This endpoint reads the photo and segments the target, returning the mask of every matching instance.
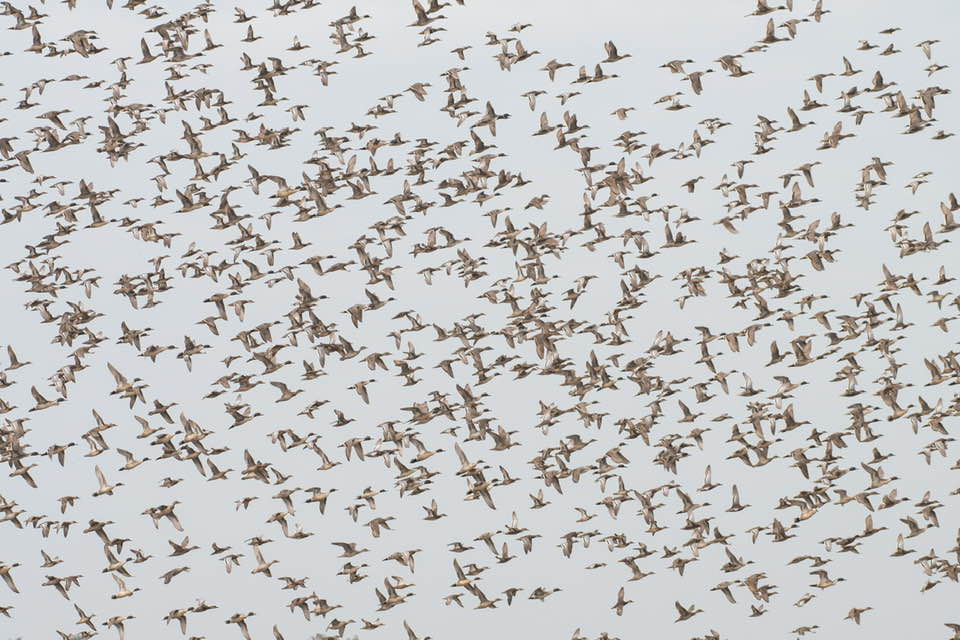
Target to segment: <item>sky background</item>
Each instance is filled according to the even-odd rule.
[[[13,605],[12,618],[0,618],[0,637],[45,638],[76,629],[74,607],[42,582],[45,575],[84,575],[71,600],[102,621],[128,614],[127,638],[179,638],[179,629],[160,620],[170,611],[204,599],[219,609],[189,616],[188,636],[239,637],[223,620],[237,611],[257,611],[248,624],[253,638],[268,638],[275,623],[289,640],[320,632],[332,618],[379,619],[385,626],[360,637],[404,638],[402,620],[432,638],[567,637],[578,627],[588,636],[689,638],[717,628],[725,638],[792,637],[790,629],[816,623],[820,637],[939,637],[956,606],[956,585],[947,581],[921,595],[927,577],[911,560],[934,547],[943,556],[956,540],[954,454],[927,465],[918,451],[938,436],[900,421],[873,425],[884,438],[843,451],[845,467],[870,459],[872,445],[897,455],[882,465],[901,493],[915,500],[930,489],[948,506],[938,511],[941,527],[909,541],[913,557],[889,559],[910,503],[875,514],[875,524],[890,528],[864,541],[859,554],[830,554],[829,574],[847,579],[801,608],[792,606],[815,582],[805,565],[786,565],[799,554],[827,555],[819,541],[861,532],[866,510],[856,503],[826,506],[787,543],[751,542],[749,528],[792,519],[796,510],[774,511],[778,500],[811,486],[784,459],[753,470],[728,457],[730,423],[696,423],[713,428],[674,476],[651,462],[657,450],[635,439],[622,448],[632,465],[620,471],[627,485],[641,490],[674,480],[691,492],[702,483],[706,464],[723,487],[694,496],[751,565],[779,587],[766,615],[749,619],[751,597],[739,589],[736,606],[708,589],[723,580],[724,551],[714,544],[680,576],[656,555],[638,563],[654,576],[626,585],[631,604],[619,618],[609,610],[630,573],[598,538],[566,559],[557,547],[566,531],[622,532],[658,551],[688,540],[674,495],[658,513],[667,529],[649,536],[632,500],[615,521],[597,501],[604,497],[593,478],[565,484],[562,496],[544,487],[552,505],[532,512],[528,495],[544,486],[526,461],[571,433],[599,439],[570,462],[587,465],[621,441],[612,422],[649,411],[631,383],[591,396],[610,417],[589,434],[571,414],[545,434],[536,429],[538,402],[575,403],[553,377],[501,375],[481,388],[491,415],[523,444],[506,452],[490,452],[490,441],[463,444],[469,457],[504,466],[522,481],[495,491],[496,511],[463,498],[466,486],[443,418],[419,428],[428,449],[445,448],[427,466],[439,472],[429,493],[401,498],[393,487],[395,471],[376,460],[346,462],[338,445],[349,437],[380,436],[377,426],[436,389],[456,395],[453,381],[433,366],[456,348],[427,331],[409,336],[423,356],[420,384],[409,390],[395,377],[371,374],[361,360],[328,359],[327,377],[301,383],[299,361],[317,358],[306,342],[280,353],[296,363],[271,377],[307,391],[289,404],[273,404],[278,392],[265,384],[243,395],[264,417],[228,432],[223,406],[235,393],[204,401],[226,355],[243,351],[230,339],[238,330],[276,319],[293,304],[296,282],[251,286],[246,320],[221,322],[219,338],[195,322],[216,312],[201,301],[227,285],[177,276],[155,308],[135,310],[113,290],[118,277],[152,271],[149,259],[165,254],[170,275],[192,241],[228,260],[235,231],[212,231],[210,216],[150,207],[157,168],[147,160],[175,148],[186,153],[181,120],[200,126],[197,111],[173,112],[136,139],[146,145],[113,167],[96,149],[107,91],[51,81],[32,109],[16,110],[23,86],[76,73],[112,82],[120,76],[107,61],[130,55],[125,103],[163,104],[165,69],[160,63],[137,66],[140,39],[154,23],[128,10],[85,3],[74,10],[48,2],[39,28],[45,40],[57,40],[80,28],[95,30],[108,51],[93,57],[47,58],[27,53],[31,30],[5,30],[0,130],[23,148],[44,109],[71,109],[63,119],[91,115],[87,142],[55,153],[32,153],[36,173],[121,191],[99,211],[107,219],[161,220],[164,231],[180,233],[170,248],[138,241],[118,225],[78,230],[56,253],[60,264],[96,270],[103,280],[86,304],[105,315],[89,325],[110,338],[89,358],[66,403],[31,416],[26,442],[41,453],[50,443],[77,442],[64,468],[36,457],[38,490],[6,477],[1,494],[31,515],[78,520],[69,537],[0,525],[0,562],[22,562],[13,572],[21,594],[0,590],[0,605]],[[586,125],[594,163],[618,162],[622,154],[611,142],[623,129],[644,130],[643,142],[676,148],[709,116],[729,121],[697,160],[627,158],[656,179],[634,189],[632,196],[656,193],[650,207],[674,204],[703,219],[681,228],[698,242],[637,264],[664,277],[646,289],[646,304],[628,314],[631,343],[613,349],[581,334],[562,343],[561,352],[581,367],[592,349],[630,361],[647,349],[660,329],[695,339],[698,324],[718,333],[751,325],[753,310],[732,309],[723,284],[712,278],[708,296],[676,305],[685,288],[672,277],[689,267],[715,268],[719,249],[745,257],[768,257],[779,231],[777,206],[752,215],[735,236],[712,223],[727,213],[716,185],[738,159],[753,159],[743,180],[790,198],[777,176],[814,160],[817,204],[797,210],[825,228],[834,210],[854,225],[831,241],[840,263],[818,273],[801,257],[791,263],[804,289],[829,296],[818,308],[854,315],[853,294],[878,290],[882,266],[934,280],[941,263],[955,276],[951,248],[901,259],[885,228],[899,209],[921,211],[905,223],[915,238],[924,222],[940,226],[939,204],[955,186],[956,139],[932,141],[933,130],[955,130],[953,96],[939,96],[935,125],[919,135],[901,135],[905,122],[874,112],[859,127],[837,110],[840,90],[865,85],[878,69],[910,97],[925,86],[953,87],[958,47],[950,40],[960,9],[954,2],[925,2],[920,11],[897,2],[827,2],[824,21],[799,24],[799,38],[742,58],[749,77],[727,78],[714,59],[743,51],[762,37],[767,17],[745,17],[756,5],[743,1],[648,3],[474,2],[444,8],[440,43],[421,48],[409,3],[358,3],[371,57],[338,56],[327,26],[351,7],[332,2],[285,17],[272,17],[265,3],[239,4],[257,20],[238,25],[225,4],[204,25],[223,47],[194,60],[214,67],[176,83],[176,89],[222,88],[238,121],[204,135],[204,148],[229,151],[234,129],[298,126],[289,148],[240,147],[248,156],[206,188],[209,195],[248,179],[247,164],[295,183],[317,145],[312,132],[326,125],[341,133],[357,122],[378,125],[367,137],[437,140],[442,146],[469,134],[437,109],[445,103],[443,71],[457,65],[477,111],[488,101],[512,117],[477,133],[507,156],[493,164],[533,181],[492,200],[483,210],[508,206],[514,226],[546,222],[554,232],[579,227],[583,186],[576,153],[554,151],[554,136],[531,137],[544,110],[553,124],[569,109]],[[473,310],[491,331],[507,323],[506,307],[476,299],[495,279],[517,274],[508,252],[483,248],[494,231],[476,203],[467,202],[411,219],[397,250],[396,293],[376,286],[377,295],[399,298],[353,329],[344,309],[365,299],[366,274],[356,269],[317,279],[297,271],[325,301],[320,315],[368,351],[392,351],[393,314],[406,308],[447,329]],[[135,438],[147,409],[114,398],[107,362],[150,385],[146,392],[215,432],[205,444],[231,448],[215,460],[220,468],[242,469],[244,448],[293,478],[280,488],[238,478],[208,484],[188,462],[152,461],[122,474],[119,448],[155,458],[158,450]],[[403,171],[372,182],[377,196],[351,203],[341,191],[328,200],[345,206],[333,215],[297,224],[286,211],[268,229],[256,217],[274,207],[244,188],[230,195],[234,207],[255,217],[257,231],[282,243],[276,266],[298,263],[312,254],[356,258],[346,247],[395,210],[383,201],[402,190]],[[793,393],[796,416],[829,433],[849,425],[833,358],[799,369],[765,366],[771,339],[786,349],[794,336],[821,330],[805,317],[792,333],[781,321],[764,330],[755,348],[719,357],[718,369],[750,372],[756,386],[773,392],[775,374],[812,382]],[[5,335],[28,366],[8,375],[17,384],[0,392],[19,418],[32,405],[31,384],[54,396],[45,379],[67,362],[70,349],[51,343],[56,325],[40,325],[24,304],[35,297],[6,269],[0,276]],[[559,316],[600,324],[620,295],[613,241],[590,252],[576,236],[561,260],[546,257]],[[903,291],[897,298],[913,326],[900,343],[901,379],[922,387],[929,379],[923,363],[957,342],[929,324],[950,312]],[[406,252],[437,224],[451,230],[474,256],[488,256],[487,278],[466,288],[455,276],[437,275],[429,287],[416,272],[455,257],[452,249],[415,257]],[[108,530],[156,559],[129,567],[136,596],[114,601],[98,537],[79,533],[89,519],[115,521]],[[240,52],[257,61],[278,55],[288,67],[311,57],[340,61],[327,88],[304,66],[277,80],[280,107],[259,108]],[[479,583],[489,597],[513,585],[525,589],[512,606],[486,611],[444,605],[454,559],[492,566]],[[214,346],[190,371],[169,352],[152,364],[128,345],[115,344],[121,322],[153,329],[145,343],[181,345],[185,334]],[[284,506],[270,497],[284,487],[339,487],[323,516],[298,493],[291,522],[316,535],[301,541],[284,539],[277,525],[264,520]],[[786,122],[786,106],[800,106],[804,88],[828,107],[799,114],[816,125],[778,137],[771,154],[752,156],[757,115]],[[4,264],[17,260],[57,224],[39,209],[0,229]],[[687,390],[667,399],[655,434],[683,433],[676,398],[707,414],[745,417],[745,399],[721,394],[697,408]],[[475,536],[509,525],[512,511],[539,539],[528,556],[512,538],[509,549],[522,557],[500,566]],[[310,450],[280,451],[267,435],[283,427],[321,434],[320,447],[342,465],[321,473]],[[518,35],[527,49],[542,52],[501,72],[484,34],[506,35],[515,23],[532,23]],[[395,515],[394,529],[376,540],[343,510],[366,485],[387,490],[359,519]],[[36,187],[37,203],[68,199],[16,168],[0,173],[3,208]],[[873,156],[894,162],[871,210],[856,209],[853,188]],[[243,541],[258,534],[278,541],[262,547],[275,576],[310,577],[307,591],[282,591],[279,580],[250,574],[253,553]],[[170,559],[167,540],[183,538],[165,521],[156,530],[143,509],[172,502],[196,552]],[[602,67],[620,78],[593,85],[572,85],[578,67],[602,61],[607,39],[632,58]],[[369,546],[367,580],[348,585],[333,540]],[[417,584],[408,604],[377,614],[374,590],[391,574]],[[666,379],[707,375],[691,342],[680,356],[658,359],[654,372]],[[427,102],[403,92],[395,114],[375,120],[364,114],[383,95],[402,92],[414,82],[432,83]],[[91,408],[118,425],[104,434],[113,449],[89,459],[80,435],[94,426]],[[308,622],[285,603],[311,591],[344,608]],[[648,228],[653,245],[663,242],[663,218],[616,220],[602,213],[609,232]],[[701,96],[660,64],[689,57],[688,71],[709,69]],[[417,192],[438,202],[437,183],[470,167],[464,159],[442,165]],[[570,315],[561,294],[583,274],[599,275]],[[833,150],[816,152],[821,136],[839,120],[856,135]],[[842,70],[843,55],[863,72],[852,78],[828,78],[821,96],[807,77]],[[230,575],[209,551],[212,541],[245,555]],[[122,486],[113,497],[93,498],[96,465]],[[933,60],[951,67],[927,79],[927,62],[915,43],[936,38]],[[872,353],[859,356],[865,389],[887,364]],[[169,199],[193,174],[189,161],[171,164]],[[383,558],[395,551],[419,548],[415,573]],[[772,450],[782,455],[803,445],[808,429],[797,429]],[[653,101],[678,90],[690,109],[668,112]],[[551,82],[540,68],[551,58],[575,64]],[[314,398],[331,400],[311,422],[296,413]],[[751,509],[725,514],[734,482]],[[347,387],[374,376],[369,407]],[[421,507],[435,498],[448,518],[426,523]],[[676,600],[706,612],[674,625]],[[858,470],[837,482],[853,494],[869,480]],[[873,606],[858,628],[842,618],[853,607]],[[537,586],[564,589],[542,603],[525,598]],[[331,428],[333,406],[358,421],[343,429]],[[375,161],[404,163],[403,148],[379,150]],[[545,192],[552,198],[543,211],[522,210],[529,199]],[[291,123],[286,106],[308,104],[307,121]],[[182,564],[191,570],[164,586],[157,576]],[[300,253],[287,250],[294,230],[313,245]],[[54,569],[40,569],[40,549],[65,561]],[[455,557],[444,546],[456,539],[477,548]],[[933,171],[915,195],[906,186],[919,171]],[[78,505],[61,516],[57,497],[79,495]],[[883,105],[868,94],[854,101],[875,112]],[[522,92],[545,89],[532,112]],[[623,123],[609,113],[626,105],[637,107]],[[793,17],[805,17],[814,3],[796,0]],[[247,511],[235,511],[234,499],[258,496]],[[888,58],[876,54],[891,41],[904,51]],[[705,176],[692,195],[680,186],[695,176]],[[185,479],[171,490],[158,486],[166,475]],[[249,23],[263,40],[240,43]],[[498,337],[486,360],[509,351]],[[310,50],[286,52],[296,34]],[[583,91],[561,108],[555,94]],[[239,362],[233,370],[259,373],[259,364]],[[948,389],[920,390],[930,404]],[[449,49],[472,44],[463,63]],[[576,506],[598,516],[578,524]],[[536,363],[530,341],[516,351]],[[148,199],[135,209],[120,203],[135,196]],[[794,237],[797,255],[815,248]],[[903,28],[892,37],[877,33],[891,25]],[[901,395],[904,405],[917,400],[912,388]],[[856,51],[863,38],[881,49]],[[795,309],[795,297],[770,303]],[[76,287],[61,300],[82,298]],[[254,110],[264,119],[242,122]],[[145,34],[155,54],[158,38]]]

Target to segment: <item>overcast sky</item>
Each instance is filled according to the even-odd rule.
[[[65,403],[30,415],[24,443],[41,454],[50,444],[76,442],[62,468],[45,456],[30,459],[38,489],[5,477],[0,494],[40,520],[76,520],[69,536],[1,523],[0,563],[22,562],[12,573],[21,593],[0,588],[0,606],[12,605],[11,618],[0,617],[0,637],[46,638],[80,631],[72,605],[44,582],[46,576],[83,575],[70,600],[96,616],[97,630],[110,616],[133,615],[125,627],[128,639],[181,637],[162,616],[203,599],[219,609],[189,615],[187,636],[241,637],[224,619],[247,610],[253,639],[270,638],[274,623],[288,640],[323,631],[333,618],[357,620],[346,632],[372,638],[405,638],[402,622],[432,638],[568,638],[577,627],[587,636],[690,638],[717,629],[724,638],[791,638],[795,627],[818,625],[819,637],[941,637],[956,608],[956,583],[927,575],[912,560],[931,551],[956,561],[955,453],[926,462],[919,452],[940,434],[911,430],[909,419],[889,422],[875,382],[888,362],[871,350],[858,356],[863,397],[841,397],[846,382],[831,382],[848,347],[805,368],[765,367],[773,339],[784,352],[797,335],[817,334],[816,353],[829,346],[817,321],[806,315],[792,329],[774,316],[753,348],[731,353],[717,340],[718,370],[748,372],[768,400],[781,374],[811,383],[793,392],[794,414],[812,424],[780,436],[771,452],[786,458],[755,469],[728,458],[739,446],[727,441],[733,421],[709,422],[727,412],[740,422],[750,416],[739,373],[729,376],[731,392],[698,406],[688,384],[668,399],[653,437],[711,427],[674,476],[652,462],[658,450],[635,438],[621,447],[631,464],[617,471],[633,490],[677,481],[731,539],[729,550],[755,564],[725,575],[722,545],[711,545],[680,576],[660,553],[690,540],[676,495],[658,496],[661,531],[651,536],[632,499],[614,520],[598,502],[617,488],[587,475],[558,494],[541,480],[528,461],[572,433],[598,440],[571,458],[570,466],[588,465],[624,440],[614,422],[647,415],[649,401],[628,381],[585,398],[607,415],[602,428],[587,430],[572,412],[546,433],[536,428],[540,400],[567,407],[577,402],[555,376],[504,374],[479,387],[469,367],[457,363],[456,381],[434,367],[461,345],[435,341],[435,330],[403,334],[422,353],[419,385],[328,355],[325,377],[304,383],[300,362],[318,357],[304,337],[279,355],[295,363],[266,378],[306,392],[284,404],[268,383],[241,395],[262,417],[232,431],[223,405],[238,393],[205,399],[229,354],[242,356],[230,370],[260,374],[233,335],[279,319],[273,338],[281,344],[297,282],[255,283],[240,295],[251,300],[242,323],[231,313],[215,337],[199,320],[217,313],[204,299],[229,287],[229,279],[189,278],[177,269],[190,245],[214,252],[210,263],[233,259],[236,230],[213,230],[210,213],[227,185],[240,186],[229,201],[266,240],[279,242],[275,266],[246,254],[264,271],[297,264],[313,255],[356,260],[351,243],[397,211],[386,200],[403,191],[404,171],[370,180],[375,196],[354,202],[339,190],[327,202],[344,206],[332,215],[297,223],[285,208],[266,225],[260,215],[277,209],[271,183],[252,194],[247,164],[297,185],[319,145],[313,131],[330,126],[365,168],[369,138],[430,139],[440,148],[470,135],[443,112],[446,69],[457,66],[474,110],[511,114],[477,135],[505,155],[490,164],[532,181],[481,206],[472,200],[412,216],[394,247],[395,290],[369,284],[359,268],[318,278],[305,266],[296,271],[324,300],[317,313],[354,344],[401,357],[388,333],[408,325],[394,314],[409,309],[447,330],[474,311],[490,333],[506,326],[510,307],[480,298],[498,279],[516,277],[518,256],[485,246],[497,231],[481,213],[506,206],[515,228],[544,223],[555,233],[581,228],[584,187],[579,155],[556,147],[554,134],[533,138],[542,111],[556,124],[568,110],[587,126],[581,146],[595,146],[590,164],[614,164],[626,155],[612,142],[625,129],[647,132],[637,140],[674,149],[697,132],[713,140],[698,158],[645,160],[643,148],[625,159],[655,179],[635,187],[630,196],[651,195],[650,209],[673,204],[671,227],[682,208],[699,219],[680,228],[698,242],[632,263],[663,277],[644,290],[646,304],[625,314],[630,342],[615,347],[579,333],[558,346],[580,373],[592,349],[601,360],[621,352],[620,365],[644,354],[661,329],[687,339],[681,355],[657,359],[654,372],[666,380],[710,377],[699,356],[697,325],[722,334],[752,325],[756,309],[737,309],[717,276],[706,283],[709,295],[677,304],[687,289],[675,276],[687,268],[719,269],[718,250],[742,257],[727,268],[741,274],[750,258],[769,258],[780,234],[778,206],[756,212],[732,234],[715,222],[729,213],[718,185],[726,176],[788,201],[780,176],[815,160],[813,189],[800,177],[803,196],[821,201],[795,211],[798,232],[818,218],[824,232],[834,211],[852,225],[829,240],[839,262],[819,272],[802,256],[815,247],[798,236],[784,240],[803,291],[828,297],[814,308],[838,316],[862,313],[850,296],[878,290],[883,268],[928,279],[923,290],[955,291],[932,285],[942,264],[953,277],[960,268],[951,247],[901,258],[886,229],[898,210],[920,212],[903,223],[912,238],[943,223],[939,204],[955,186],[956,139],[932,140],[935,130],[955,131],[953,95],[938,96],[934,125],[913,136],[868,92],[853,101],[871,112],[857,127],[837,96],[854,85],[866,88],[878,70],[910,99],[927,86],[953,87],[959,49],[951,39],[960,15],[956,2],[825,1],[823,20],[800,23],[798,37],[741,58],[746,77],[730,78],[715,59],[742,52],[762,38],[768,17],[746,17],[757,5],[745,0],[658,3],[468,0],[442,9],[440,42],[421,48],[411,4],[384,0],[357,4],[369,57],[338,54],[327,27],[351,8],[336,1],[275,18],[264,3],[239,4],[255,20],[239,25],[226,4],[195,25],[190,52],[202,50],[203,27],[221,47],[186,63],[212,65],[170,85],[177,90],[221,89],[237,122],[203,134],[204,150],[230,153],[237,129],[300,127],[283,149],[239,144],[246,156],[203,190],[215,198],[213,208],[180,214],[176,195],[194,176],[191,161],[169,162],[167,205],[153,208],[157,155],[188,150],[181,120],[199,130],[216,109],[170,111],[160,124],[153,108],[165,106],[167,62],[138,65],[141,37],[160,54],[154,26],[176,15],[150,20],[121,6],[41,4],[43,41],[58,41],[79,29],[96,31],[100,55],[47,57],[29,53],[31,29],[5,30],[1,39],[0,138],[18,136],[13,149],[29,149],[42,112],[69,108],[62,121],[90,115],[85,143],[51,153],[31,152],[32,176],[15,165],[0,174],[0,205],[11,212],[33,188],[40,192],[19,222],[0,226],[0,256],[13,264],[57,226],[41,207],[75,196],[80,179],[117,195],[97,208],[105,219],[137,218],[175,236],[170,247],[139,240],[116,223],[91,230],[84,202],[75,231],[55,252],[58,264],[102,276],[90,300],[75,286],[60,293],[49,309],[57,316],[75,301],[104,314],[87,326],[109,338],[86,359]],[[907,542],[916,554],[890,559],[913,502],[873,514],[886,530],[863,540],[858,554],[825,551],[821,540],[861,533],[866,509],[857,503],[827,505],[783,543],[751,539],[751,527],[794,520],[796,509],[776,510],[779,499],[811,488],[788,458],[814,428],[829,433],[848,427],[847,407],[856,401],[877,405],[879,440],[835,452],[855,471],[835,483],[852,494],[864,489],[873,446],[896,455],[881,464],[899,492],[914,502],[933,489],[941,526]],[[346,461],[340,443],[351,437],[380,438],[379,422],[409,418],[404,408],[438,390],[459,401],[454,384],[474,384],[495,424],[513,432],[521,446],[495,453],[490,440],[460,442],[470,459],[506,467],[520,482],[494,490],[495,510],[464,498],[467,486],[444,418],[416,427],[428,449],[444,448],[425,465],[438,473],[425,494],[399,496],[395,470],[376,459]],[[604,324],[620,296],[620,270],[609,256],[624,247],[620,239],[587,248],[590,232],[572,238],[560,259],[545,254],[554,320]],[[6,340],[28,366],[7,373],[14,385],[0,391],[13,419],[29,415],[31,385],[58,398],[47,380],[76,349],[51,342],[57,330],[24,305],[40,296],[6,269],[0,275]],[[124,473],[118,448],[155,459],[162,450],[136,435],[155,398],[211,430],[206,447],[230,447],[215,463],[234,470],[225,482],[207,482],[189,461],[153,460]],[[901,392],[901,405],[952,400],[946,386],[931,388],[923,359],[946,353],[957,338],[930,325],[953,311],[901,290],[896,299],[912,326],[898,343],[899,381],[918,386]],[[130,55],[121,104],[152,104],[150,129],[134,139],[144,145],[112,167],[100,147],[110,85],[121,77],[111,60]],[[90,519],[114,521],[107,531],[156,558],[127,566],[140,593],[115,601],[98,536],[80,533]],[[418,272],[456,258],[456,248],[414,257],[409,250],[437,225],[448,229],[474,257],[486,256],[485,277],[470,285],[440,270],[429,286]],[[304,66],[276,78],[279,107],[262,107],[240,54],[259,62],[276,55],[288,68],[310,58],[339,61],[327,87]],[[463,593],[464,608],[445,606],[455,559],[490,566],[477,583],[490,598],[513,586],[524,589],[512,604],[475,612],[476,597]],[[121,322],[151,331],[144,344],[182,346],[185,334],[212,346],[188,371],[171,350],[152,363],[118,340]],[[148,273],[160,255],[174,288],[157,294],[157,307],[135,309],[116,290],[118,278]],[[337,487],[323,515],[298,492],[288,523],[314,535],[288,540],[268,518],[285,506],[271,497],[283,488]],[[738,588],[735,606],[710,587],[760,571],[776,588],[765,615],[750,618],[750,592]],[[515,510],[527,532],[541,535],[527,555],[514,537],[496,536],[519,558],[500,565],[476,536],[505,529]],[[813,126],[777,137],[769,154],[752,156],[758,113],[788,127],[788,105]],[[318,446],[341,465],[324,472],[310,449],[283,451],[268,436],[282,427],[319,435]],[[654,249],[664,241],[662,215],[617,219],[609,209],[594,217],[611,234],[645,229]],[[874,156],[893,163],[869,210],[857,208],[854,188]],[[637,563],[652,576],[628,584],[627,549],[610,550],[600,539],[615,532],[658,553]],[[292,478],[279,487],[240,479],[245,449]],[[416,584],[408,603],[377,613],[375,591],[389,575]],[[629,58],[602,67],[618,79],[573,85],[580,64],[592,71],[609,39]],[[519,37],[532,57],[501,71],[487,34]],[[108,361],[130,379],[142,378],[149,404],[132,407],[114,395]],[[413,188],[424,200],[442,202],[439,183],[472,168],[466,156],[426,174],[433,182]],[[357,541],[368,578],[349,585],[333,541]],[[802,554],[829,556],[828,574],[846,581],[820,593],[806,563],[787,565]],[[311,592],[343,608],[309,621],[286,603]],[[116,426],[103,434],[112,449],[91,458],[81,435],[95,425],[92,408]],[[346,308],[367,301],[365,287],[392,301],[353,327]],[[483,362],[510,354],[539,365],[531,340],[512,350],[496,335]],[[678,59],[705,73],[702,94],[660,65]],[[146,508],[175,501],[184,534],[141,514]],[[254,552],[244,541],[258,535],[276,541],[261,547],[275,578],[251,574]],[[367,486],[386,491],[353,522],[346,509]],[[601,532],[566,559],[558,547],[568,531]],[[856,136],[825,152],[815,148],[837,121]],[[597,275],[572,311],[562,297],[578,276]],[[209,549],[213,542],[245,555],[230,575]],[[396,112],[379,119],[365,114],[382,96],[397,93]],[[376,165],[405,164],[409,146],[378,150]],[[113,497],[96,497],[95,464],[119,487]],[[415,573],[385,558],[393,552],[419,548]],[[771,14],[776,24],[808,15],[815,3],[795,0],[795,11]],[[860,74],[825,79],[822,95],[808,77],[842,72],[845,55]],[[167,542],[186,536],[202,548],[175,559]],[[392,530],[375,539],[363,522],[389,514]],[[705,415],[694,424],[679,424],[678,398]],[[690,621],[676,623],[675,601],[705,609]],[[622,585],[633,602],[619,618],[610,610]],[[541,69],[551,58],[570,63],[552,83]],[[306,590],[286,591],[277,576],[309,577]],[[685,110],[667,111],[656,99],[680,91]],[[733,483],[750,509],[726,514]],[[17,109],[25,88],[43,77],[53,81],[29,94],[30,109]],[[778,300],[768,291],[770,307],[799,311],[796,295]],[[330,400],[311,421],[297,413],[312,400]],[[433,523],[421,518],[433,498],[447,517]],[[369,406],[348,387],[371,377]],[[553,504],[531,511],[529,495],[541,488]],[[405,90],[417,81],[432,84],[423,103]],[[707,464],[720,488],[697,494]],[[852,607],[869,607],[859,627],[842,619]],[[537,587],[563,589],[542,602],[526,598]],[[827,107],[800,113],[804,90]],[[179,565],[191,568],[165,586],[158,576]],[[291,122],[287,106],[306,104],[306,121]],[[523,207],[540,193],[551,195],[543,211]],[[357,422],[332,428],[334,406]],[[361,139],[345,133],[354,124],[377,125]],[[701,122],[709,117],[732,123],[710,134]],[[76,505],[61,515],[57,497],[79,495]],[[932,172],[915,194],[906,186],[922,171]],[[476,547],[458,556],[446,550],[453,540]],[[916,43],[940,39],[928,61]],[[376,631],[359,631],[360,618],[385,623]],[[42,569],[40,549],[64,563]],[[752,159],[741,181],[730,163]],[[291,251],[292,231],[313,246]],[[531,111],[523,92],[545,90]],[[258,496],[247,510],[236,510],[235,499]],[[635,107],[623,122],[610,113],[619,107]],[[63,197],[51,185],[58,180],[73,180]],[[126,133],[134,122],[124,113],[115,119]],[[241,43],[250,24],[261,40]],[[159,485],[167,476],[184,480],[171,489]],[[575,506],[597,516],[581,524]],[[807,592],[818,596],[803,607],[793,606]],[[294,36],[311,48],[289,52]],[[449,50],[470,44],[462,62]],[[557,94],[581,91],[562,107]],[[529,305],[529,282],[515,288]],[[681,185],[703,175],[693,194]],[[931,62],[951,66],[927,77]],[[892,42],[902,53],[878,56]],[[921,594],[928,578],[944,582]],[[861,39],[880,47],[859,52]],[[90,79],[59,82],[71,73]]]

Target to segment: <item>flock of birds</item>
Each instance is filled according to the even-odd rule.
[[[414,0],[401,34],[448,68],[389,92],[350,123],[325,121],[324,103],[366,89],[365,58],[378,56],[372,18],[359,7],[293,0],[230,12],[208,1],[186,11],[138,0],[106,5],[142,27],[109,41],[73,20],[76,1],[59,6],[2,4],[4,63],[39,69],[32,84],[0,87],[0,241],[5,259],[2,300],[22,301],[31,325],[6,330],[6,365],[0,373],[0,452],[9,469],[0,500],[0,574],[8,588],[0,603],[0,622],[22,631],[55,624],[60,638],[290,638],[301,617],[320,638],[471,638],[471,619],[519,608],[532,628],[554,605],[583,619],[571,640],[614,640],[620,615],[634,630],[669,608],[674,638],[750,638],[747,625],[724,630],[721,616],[803,618],[780,628],[781,638],[853,630],[875,617],[870,586],[888,566],[907,566],[922,599],[956,587],[960,574],[960,531],[946,519],[960,490],[949,487],[952,428],[960,411],[960,353],[954,348],[960,304],[951,240],[960,204],[951,192],[924,203],[932,171],[902,172],[915,158],[891,157],[890,140],[949,146],[937,39],[891,27],[856,43],[832,69],[818,69],[774,112],[740,123],[707,114],[680,140],[626,126],[635,121],[703,115],[710,92],[732,93],[770,56],[799,56],[796,42],[835,37],[824,0],[749,3],[752,40],[711,60],[644,60],[625,43],[595,42],[595,57],[577,61],[526,46],[550,25],[520,24],[455,44],[443,32],[483,4]],[[622,103],[641,92],[643,73],[672,79],[676,92],[597,113],[588,98],[608,86]],[[524,72],[539,84],[520,94],[473,94],[472,77]],[[884,470],[909,458],[928,469],[922,494],[903,495],[904,480]],[[855,137],[876,142],[852,173],[832,160]],[[280,22],[302,28],[290,42],[253,45]],[[852,198],[839,203],[821,184],[853,174]],[[180,602],[160,619],[143,616],[146,600]],[[549,158],[535,167],[515,163],[513,145]],[[397,114],[424,109],[424,123],[401,133]],[[960,616],[944,610],[935,622],[960,639]],[[461,627],[444,629],[432,612],[461,610]],[[837,569],[851,553],[866,562],[859,576]],[[296,86],[309,86],[317,102],[292,104]],[[824,617],[820,601],[839,602],[847,616]],[[893,197],[917,198],[917,209],[889,210]],[[872,286],[838,297],[865,270]],[[697,175],[707,161],[722,161],[723,175]],[[893,56],[915,73],[885,74]],[[592,132],[610,125],[623,129],[612,141]],[[134,169],[153,174],[139,183],[119,178]],[[886,244],[856,246],[879,228]],[[217,87],[239,68],[245,85]],[[589,579],[590,597],[564,597]],[[88,563],[113,579],[107,592]],[[805,148],[802,163],[780,146]],[[242,589],[204,586],[221,579]]]

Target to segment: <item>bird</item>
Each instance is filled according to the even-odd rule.
[[[112,484],[108,482],[99,466],[95,466],[95,470],[97,478],[100,487],[91,496],[96,497],[107,495],[113,495],[113,491],[118,487],[123,485],[125,483],[119,482]]]
[[[675,606],[679,614],[677,620],[674,622],[679,622],[687,620],[691,618],[697,614],[703,611],[693,605],[689,607],[682,606],[679,602],[675,602]]]
[[[623,610],[627,605],[633,602],[632,600],[627,600],[625,597],[624,588],[622,587],[618,590],[617,600],[611,608],[615,611],[618,616],[622,616]]]
[[[872,607],[868,607],[856,608],[852,608],[848,613],[845,619],[849,619],[854,621],[859,626],[861,622],[861,617],[863,613],[872,609]]]
[[[255,612],[249,612],[245,613],[237,613],[228,618],[225,622],[227,624],[236,624],[245,640],[250,640],[251,636],[247,626],[246,619],[251,616],[255,615]]]

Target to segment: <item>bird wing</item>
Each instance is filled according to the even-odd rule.
[[[2,576],[4,581],[13,592],[20,593],[14,582],[12,576],[8,573],[3,573]]]

